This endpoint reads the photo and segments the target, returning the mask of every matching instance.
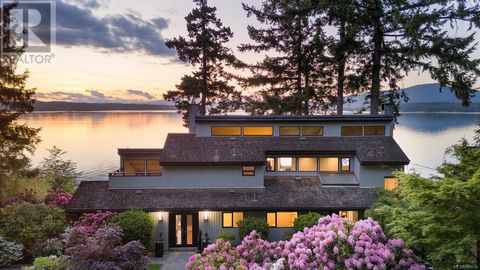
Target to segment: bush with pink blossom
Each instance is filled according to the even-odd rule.
[[[222,260],[212,260],[230,254],[229,263],[238,264],[248,269],[321,269],[325,270],[342,269],[405,269],[416,270],[425,269],[424,265],[416,262],[412,251],[405,248],[402,239],[395,239],[391,240],[386,237],[380,225],[370,218],[352,223],[335,215],[320,218],[317,224],[294,234],[289,241],[269,242],[260,238],[254,231],[243,239],[242,243],[234,249],[228,249],[229,245],[223,242],[217,242],[209,246],[202,254],[191,257],[186,269],[229,269],[230,265],[224,264]]]
[[[94,234],[97,230],[106,225],[109,219],[118,214],[115,212],[108,211],[102,212],[100,211],[96,213],[87,213],[82,215],[78,220],[74,222],[74,227],[79,227],[89,236]]]
[[[62,189],[52,189],[50,190],[49,190],[47,195],[44,200],[45,204],[52,206],[60,207],[65,209],[72,197],[72,194],[69,192],[67,192]]]

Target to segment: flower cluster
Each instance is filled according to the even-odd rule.
[[[84,233],[88,235],[92,235],[99,229],[107,224],[108,219],[118,214],[117,213],[108,211],[102,212],[101,212],[100,211],[96,213],[90,213],[84,214],[74,223],[74,227],[79,227]]]
[[[72,194],[63,190],[64,189],[53,189],[49,190],[47,195],[44,201],[46,205],[59,207],[61,208],[65,208],[68,204],[72,198]]]
[[[397,269],[424,270],[425,266],[415,262],[412,251],[405,248],[402,239],[389,240],[378,223],[370,218],[359,221],[353,224],[335,215],[320,218],[317,224],[294,234],[289,241],[269,242],[258,237],[255,231],[245,237],[240,245],[231,249],[229,244],[221,241],[207,247],[202,254],[191,257],[186,269],[230,269],[232,264],[238,264],[246,269],[321,269],[325,270],[342,269]],[[227,254],[230,265],[225,264],[224,259]],[[231,269],[244,269],[235,267]]]
[[[38,200],[36,192],[34,189],[28,189],[21,193],[21,194],[14,197],[8,199],[0,203],[0,207],[6,207],[10,205],[12,205],[23,202],[29,202],[33,204],[39,203],[38,202]]]

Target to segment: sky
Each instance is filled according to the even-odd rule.
[[[56,100],[80,102],[148,102],[162,99],[162,94],[175,88],[182,76],[191,72],[194,68],[180,62],[177,58],[174,51],[167,48],[164,43],[167,40],[186,33],[185,17],[194,6],[192,0],[135,0],[56,0],[56,44],[53,49],[54,55],[50,64],[23,63],[20,68],[29,70],[28,86],[37,89],[37,99],[42,100]],[[250,53],[240,53],[236,48],[239,44],[249,42],[246,25],[258,25],[254,18],[247,18],[241,2],[258,6],[262,0],[210,0],[209,5],[217,7],[217,14],[224,24],[232,29],[234,36],[228,45],[241,60],[253,62],[263,56]],[[401,86],[406,87],[418,84],[434,82],[427,74],[412,73],[401,82]],[[480,53],[475,54],[480,58]]]

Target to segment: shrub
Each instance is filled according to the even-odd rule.
[[[136,209],[132,209],[119,214],[111,218],[110,221],[115,224],[119,226],[123,233],[123,237],[124,243],[135,240],[139,240],[145,247],[150,247],[152,243],[151,242],[152,236],[154,229],[155,224],[152,218],[146,213],[140,210]]]
[[[228,241],[229,242],[233,244],[235,241],[235,236],[231,233],[224,231],[220,232],[217,236],[217,239],[220,239],[226,242]]]
[[[33,204],[25,202],[9,206],[2,210],[0,214],[0,224],[2,224],[1,231],[7,240],[16,241],[24,245],[25,248],[28,255],[31,255],[32,249],[35,244],[43,242],[62,233],[66,227],[66,217],[64,212],[62,209],[55,207],[50,207],[44,204]]]
[[[0,267],[4,266],[9,265],[14,262],[19,260],[22,259],[22,254],[23,246],[19,244],[17,244],[13,242],[9,242],[6,240],[1,236],[0,237]]]
[[[64,256],[56,257],[58,256],[51,256],[47,257],[41,257],[35,258],[34,263],[33,261],[34,269],[37,270],[66,270],[68,266],[68,261],[66,257]]]
[[[251,217],[247,217],[240,221],[238,223],[239,238],[242,239],[253,231],[256,231],[261,237],[266,238],[268,235],[268,225],[265,220],[260,220],[254,217],[249,216]]]
[[[298,216],[295,220],[294,223],[294,227],[295,231],[302,231],[305,229],[303,228],[311,227],[318,223],[318,221],[321,216],[319,213],[315,212],[308,212],[307,214],[303,214]]]
[[[66,246],[66,244],[63,238],[61,237],[54,237],[56,238],[52,238],[48,239],[44,242],[39,243],[34,245],[32,248],[32,253],[33,257],[44,257],[54,255],[54,256],[58,256],[63,255],[64,250]]]
[[[44,200],[45,204],[46,204],[50,206],[56,206],[65,209],[72,197],[72,194],[61,189],[53,189],[49,190],[47,195]]]
[[[31,189],[26,189],[25,191],[18,195],[10,198],[2,202],[1,205],[5,207],[23,202],[29,202],[34,204],[38,203],[38,200],[37,195],[35,190]]]
[[[226,242],[219,238],[214,244],[212,244],[205,248],[202,254],[197,254],[190,257],[186,267],[189,270],[221,269],[226,269],[247,270],[248,268],[241,264],[239,260],[240,256],[239,252],[232,248],[231,242]]]
[[[143,255],[145,248],[139,241],[132,241],[122,246],[122,230],[118,227],[103,227],[96,231],[94,235],[89,236],[79,227],[75,227],[70,233],[67,240],[67,245],[66,254],[70,256],[70,264],[69,269],[74,270],[81,270],[85,269],[94,270],[112,269],[127,270],[131,270],[144,269],[148,263],[148,258]]]
[[[111,212],[109,211],[101,212],[100,211],[96,213],[87,213],[82,215],[74,224],[75,227],[82,227],[82,229],[89,236],[93,234],[100,228],[106,225],[109,219],[118,214],[115,212]]]

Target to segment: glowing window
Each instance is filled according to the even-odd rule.
[[[239,126],[212,126],[211,129],[211,135],[214,136],[240,136],[241,134],[241,127]]]
[[[367,136],[384,136],[385,134],[385,126],[365,126],[364,129],[364,135]]]
[[[255,176],[255,166],[242,166],[242,175],[245,176]]]
[[[238,222],[242,221],[243,219],[243,212],[233,212],[233,227],[238,227]]]
[[[362,136],[362,126],[342,126],[341,129],[341,136]]]
[[[244,134],[244,136],[272,136],[273,134],[273,127],[271,126],[245,126],[243,130]]]
[[[329,157],[325,158],[320,158],[320,171],[325,172],[338,172],[339,168],[339,161],[337,157]]]
[[[292,171],[296,171],[296,158],[290,157],[281,157],[277,159],[278,167],[278,171],[285,172]]]
[[[308,172],[312,172],[317,171],[317,162],[318,164],[317,158],[311,157],[300,157],[299,160],[299,171]]]
[[[124,170],[125,174],[129,175],[144,174],[145,172],[145,160],[130,160],[126,159],[128,160],[124,160]]]
[[[277,212],[277,227],[293,227],[295,219],[297,218],[297,212]]]
[[[276,213],[274,212],[270,212],[272,213],[267,213],[267,223],[269,227],[276,227]]]
[[[275,171],[275,158],[271,157],[267,157],[266,162],[266,170],[267,172],[271,172]]]
[[[339,211],[339,216],[348,220],[354,222],[358,221],[358,211]]]
[[[238,227],[238,222],[243,220],[243,212],[223,212],[222,215],[222,226],[226,228]]]
[[[147,160],[147,173],[150,174],[162,174],[162,166],[160,166],[160,161],[158,160]]]
[[[280,136],[299,136],[300,134],[300,127],[298,126],[282,126],[279,128]]]
[[[302,128],[302,132],[303,136],[323,136],[323,127],[321,126],[303,126]]]
[[[385,177],[384,180],[384,189],[387,190],[391,190],[389,191],[396,189],[398,186],[398,178],[392,177]]]
[[[342,158],[341,161],[341,171],[344,172],[349,172],[350,170],[350,158]]]

